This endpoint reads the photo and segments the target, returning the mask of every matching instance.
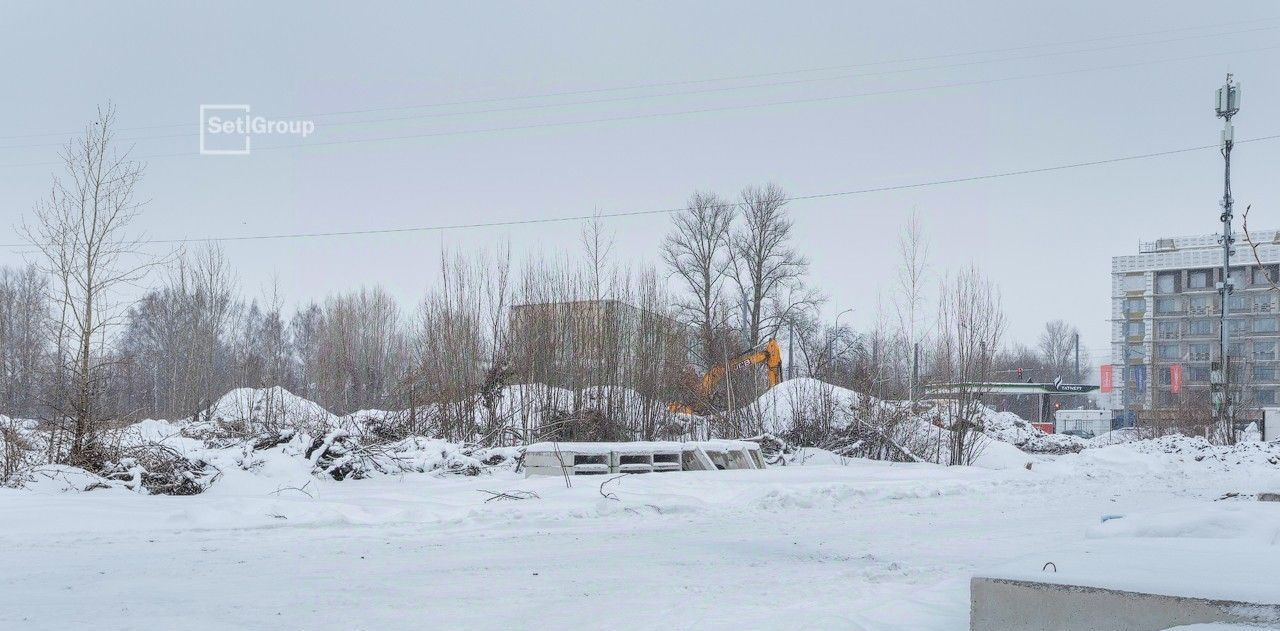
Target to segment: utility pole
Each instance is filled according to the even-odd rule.
[[[1230,368],[1229,337],[1227,319],[1229,312],[1229,298],[1233,289],[1230,273],[1230,258],[1233,251],[1232,208],[1233,204],[1230,179],[1230,155],[1234,144],[1232,118],[1238,112],[1240,105],[1240,88],[1238,82],[1234,82],[1232,74],[1228,73],[1224,86],[1217,90],[1216,116],[1224,119],[1224,126],[1221,135],[1221,151],[1224,158],[1224,192],[1221,204],[1222,237],[1221,242],[1223,250],[1222,277],[1218,285],[1220,296],[1220,366],[1218,383],[1213,384],[1217,390],[1215,401],[1220,433],[1230,443],[1234,443],[1234,408],[1230,391]]]
[[[1077,331],[1074,335],[1074,357],[1075,361],[1074,372],[1074,378],[1076,384],[1081,383],[1080,365],[1079,342],[1079,335]]]

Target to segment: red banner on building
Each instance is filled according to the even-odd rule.
[[[1173,364],[1169,365],[1171,393],[1175,394],[1180,393],[1182,385],[1182,366],[1179,364]]]
[[[1103,393],[1110,393],[1113,389],[1113,366],[1109,364],[1100,366],[1100,391]]]

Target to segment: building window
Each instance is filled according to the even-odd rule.
[[[1147,355],[1146,347],[1141,345],[1131,345],[1127,347],[1129,360],[1138,359],[1145,359]]]
[[[1179,321],[1160,320],[1155,322],[1157,337],[1161,339],[1178,339],[1180,330],[1180,325]]]
[[[1177,273],[1161,273],[1156,275],[1156,293],[1163,294],[1169,294],[1176,293],[1177,289]]]
[[[1207,319],[1198,319],[1190,321],[1189,326],[1189,335],[1198,336],[1203,336],[1212,335],[1214,332],[1214,321]]]
[[[1155,309],[1157,314],[1166,315],[1180,313],[1180,302],[1178,298],[1174,297],[1162,297],[1155,300]]]
[[[1271,296],[1267,293],[1253,295],[1252,306],[1254,311],[1260,313],[1269,313],[1273,311]]]
[[[1145,335],[1145,322],[1138,320],[1140,321],[1128,321],[1125,325],[1125,332],[1127,337],[1140,337]]]
[[[1161,360],[1172,361],[1178,360],[1181,357],[1179,344],[1174,343],[1172,344],[1158,344],[1156,348],[1157,358]]]
[[[1242,312],[1248,310],[1250,307],[1249,297],[1241,294],[1234,294],[1229,297],[1228,301],[1229,309],[1233,312]]]
[[[1247,286],[1248,276],[1244,268],[1232,268],[1229,273],[1229,277],[1233,284],[1233,286],[1238,288]]]
[[[1188,345],[1188,359],[1192,361],[1210,361],[1211,347],[1210,343],[1193,343]]]
[[[1193,313],[1208,313],[1212,311],[1214,303],[1213,296],[1205,295],[1193,296],[1188,298],[1188,306]]]
[[[1252,269],[1252,280],[1254,285],[1270,285],[1274,281],[1280,280],[1277,276],[1275,266],[1269,266],[1265,267],[1256,267]]]
[[[1143,298],[1127,298],[1124,304],[1126,314],[1137,314],[1144,313],[1146,309],[1146,300]]]
[[[1263,361],[1274,360],[1276,353],[1276,341],[1253,341],[1253,359]]]
[[[1250,321],[1245,319],[1229,319],[1227,322],[1228,332],[1232,335],[1244,334],[1250,330]]]
[[[1254,319],[1252,329],[1254,333],[1274,333],[1280,330],[1280,324],[1275,317],[1266,317],[1264,318],[1258,318]]]
[[[1229,343],[1229,353],[1232,358],[1240,358],[1245,356],[1245,347],[1244,342],[1240,341]]]
[[[1185,380],[1190,383],[1204,383],[1209,381],[1209,367],[1205,366],[1187,366],[1185,369]]]
[[[1276,389],[1258,389],[1254,390],[1254,404],[1261,406],[1272,406],[1276,405]]]
[[[1188,273],[1188,289],[1207,289],[1210,285],[1211,272],[1207,270],[1197,270]]]
[[[1254,381],[1265,381],[1269,382],[1275,380],[1276,372],[1276,367],[1273,365],[1254,365],[1252,369],[1252,377]]]

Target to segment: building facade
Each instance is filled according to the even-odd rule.
[[[1112,368],[1115,389],[1111,398],[1112,409],[1129,408],[1141,418],[1177,410],[1192,414],[1211,415],[1210,372],[1212,363],[1219,360],[1219,335],[1221,300],[1217,287],[1222,280],[1222,251],[1216,235],[1160,239],[1139,244],[1139,254],[1113,257],[1112,273]],[[1261,420],[1263,408],[1276,407],[1280,388],[1280,289],[1280,231],[1252,232],[1254,248],[1238,233],[1230,274],[1234,289],[1228,300],[1228,325],[1232,389],[1239,421]]]

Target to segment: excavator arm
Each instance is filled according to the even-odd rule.
[[[704,400],[709,399],[715,389],[729,371],[756,364],[764,364],[768,371],[768,381],[770,388],[777,385],[782,381],[780,347],[775,338],[764,343],[723,363],[715,365],[704,374],[700,386],[700,397]],[[671,403],[668,408],[674,412],[693,414],[696,412],[691,405]]]
[[[711,368],[704,376],[702,382],[702,392],[705,396],[709,396],[723,379],[728,371],[755,364],[765,364],[768,370],[769,387],[773,387],[781,383],[781,364],[780,347],[775,339],[770,339],[763,345],[740,355],[726,363],[719,364]]]

